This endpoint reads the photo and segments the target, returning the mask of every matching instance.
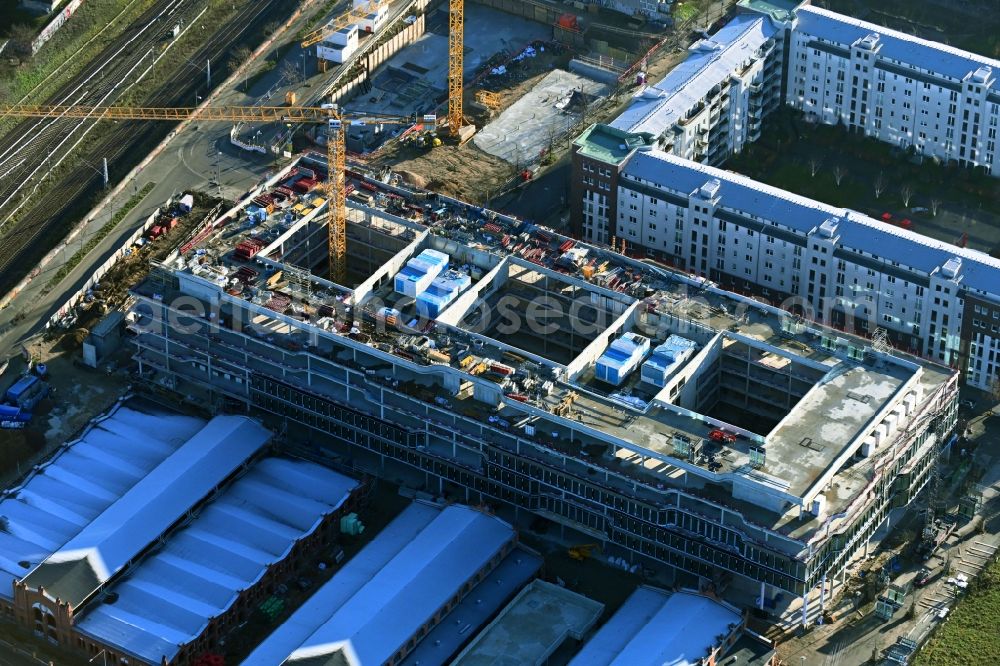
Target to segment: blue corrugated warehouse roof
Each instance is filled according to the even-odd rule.
[[[594,666],[618,664],[637,666],[669,664],[673,666],[693,666],[701,663],[708,650],[720,646],[720,636],[726,636],[741,619],[735,609],[708,597],[684,591],[673,593],[643,585],[632,593],[622,606],[588,642],[570,663],[571,666]]]

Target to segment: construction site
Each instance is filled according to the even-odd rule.
[[[720,588],[761,585],[764,600],[788,591],[807,614],[813,580],[839,578],[892,506],[916,496],[929,479],[927,457],[942,446],[955,418],[956,379],[938,368],[790,319],[781,312],[699,282],[440,195],[432,203],[385,182],[349,180],[358,192],[375,186],[373,206],[348,202],[346,247],[374,272],[350,271],[345,282],[328,281],[324,224],[313,210],[297,209],[312,193],[289,197],[266,216],[279,225],[249,224],[264,205],[322,174],[293,167],[272,190],[211,223],[163,261],[133,291],[136,301],[130,312],[139,376],[196,404],[268,414],[287,426],[338,435],[322,449],[343,465],[467,503],[502,497],[517,524],[539,512],[567,528],[596,535],[635,557],[654,557]],[[649,510],[677,513],[649,523],[655,531],[675,523],[726,545],[711,560],[729,574],[705,570],[679,535],[654,537],[571,499],[588,493],[609,494],[608,503],[640,519]],[[389,213],[378,202],[424,211],[421,223]],[[377,415],[381,434],[373,438],[367,420]],[[174,304],[192,299],[195,317]]]
[[[231,145],[272,166],[239,197],[224,196],[220,181],[194,183],[162,204],[4,368],[3,434],[12,434],[0,544],[0,619],[73,665],[104,658],[149,666],[300,663],[485,664],[515,657],[521,663],[778,664],[777,644],[866,607],[886,623],[902,612],[956,534],[957,519],[943,518],[967,473],[941,472],[960,442],[959,371],[891,347],[884,335],[854,336],[625,250],[625,239],[589,243],[554,226],[496,211],[494,202],[565,166],[575,136],[636,102],[649,74],[669,69],[695,33],[724,20],[727,3],[634,3],[354,2],[349,10],[297,34],[292,66],[315,67],[324,89],[286,89],[286,71],[256,104],[189,107],[58,107],[64,117],[229,127]],[[914,539],[886,535],[909,505],[927,509],[904,520]],[[13,104],[4,112],[43,119],[53,108]],[[899,564],[903,555],[929,562],[924,571]]]

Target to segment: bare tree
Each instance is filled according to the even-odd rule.
[[[839,187],[843,179],[846,174],[846,169],[840,165],[837,165],[833,167],[832,171],[836,185]]]
[[[302,74],[300,68],[293,62],[289,60],[285,60],[281,68],[281,76],[290,85],[294,85],[298,83],[302,80]]]
[[[819,170],[822,165],[822,160],[817,157],[812,157],[809,161],[810,173],[812,177],[816,176]]]
[[[874,191],[876,199],[879,199],[885,190],[886,186],[886,181],[884,173],[880,171],[874,183]]]
[[[235,71],[248,60],[252,54],[251,50],[245,46],[239,46],[232,50],[229,60],[229,65],[231,70]],[[248,80],[247,71],[244,74],[244,92],[248,92]]]
[[[941,204],[941,200],[933,197],[930,201],[930,207],[932,214],[935,218],[937,214]]]
[[[25,55],[31,55],[32,41],[35,39],[36,31],[31,25],[23,23],[13,24],[8,33],[11,41],[11,45],[16,52]]]
[[[905,184],[901,187],[900,192],[904,207],[909,207],[910,201],[913,195],[913,190],[912,186],[908,184]]]

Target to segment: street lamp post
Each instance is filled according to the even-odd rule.
[[[218,196],[221,200],[222,197],[221,180],[221,159],[223,155],[221,151],[218,151],[216,155],[216,181]]]

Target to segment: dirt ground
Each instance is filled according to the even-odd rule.
[[[444,145],[429,149],[420,149],[411,144],[403,145],[396,143],[384,149],[370,164],[375,167],[390,167],[394,170],[418,174],[425,182],[416,184],[465,201],[481,204],[496,197],[504,186],[510,184],[516,175],[515,166],[482,150],[469,142],[462,146]],[[551,70],[543,64],[529,77],[502,91],[503,103],[497,114],[528,92]],[[647,72],[652,80],[657,80],[687,56],[685,51],[673,51],[665,49],[650,62]],[[617,116],[631,100],[631,94],[609,98],[587,122],[607,122]],[[480,127],[489,120],[486,113],[467,104],[467,118]],[[557,143],[553,155],[553,164],[568,150],[575,136],[567,136]]]
[[[67,349],[61,336],[60,338],[28,345],[29,351],[42,363],[46,364],[50,394],[34,409],[34,418],[27,428],[20,430],[0,430],[0,449],[5,453],[0,458],[0,486],[7,487],[33,465],[47,458],[64,442],[80,431],[87,422],[107,409],[128,389],[130,379],[126,368],[128,349],[122,349],[113,358],[119,369],[112,373],[79,366],[74,362],[80,356],[79,347]],[[25,360],[21,357],[11,359],[10,366],[0,381],[0,386],[5,391],[25,370]]]
[[[410,144],[395,143],[386,147],[371,163],[373,167],[389,166],[395,170],[419,174],[425,181],[428,188],[459,199],[479,204],[485,203],[516,175],[515,167],[503,160],[481,150],[470,141],[461,146],[445,144],[431,149],[422,149]],[[498,114],[523,96],[543,78],[555,63],[555,59],[536,58],[529,76],[515,84],[496,91],[502,94],[502,106],[494,113]],[[489,114],[471,104],[477,87],[467,91],[465,105],[467,121],[480,127],[489,122]]]
[[[79,313],[76,327],[69,331],[59,331],[26,345],[28,351],[37,362],[46,364],[50,394],[33,410],[34,418],[27,428],[20,430],[0,430],[0,487],[9,486],[33,465],[46,459],[63,443],[77,434],[89,420],[107,410],[130,386],[131,350],[126,341],[110,358],[103,360],[99,369],[93,369],[80,364],[82,342],[88,332],[103,316],[104,308],[92,304],[88,309]],[[123,260],[101,280],[100,299],[109,310],[121,307],[127,299],[128,289],[142,278],[148,270],[150,259],[161,259],[202,220],[216,200],[198,195],[194,212],[183,218],[179,226],[163,239],[147,245]],[[21,356],[10,359],[10,365],[0,380],[0,390],[5,391],[26,370],[26,360]]]
[[[422,150],[412,146],[391,146],[373,164],[418,174],[425,182],[415,184],[468,202],[483,203],[515,174],[512,165],[481,150],[469,141],[464,146],[444,145],[427,150]]]

